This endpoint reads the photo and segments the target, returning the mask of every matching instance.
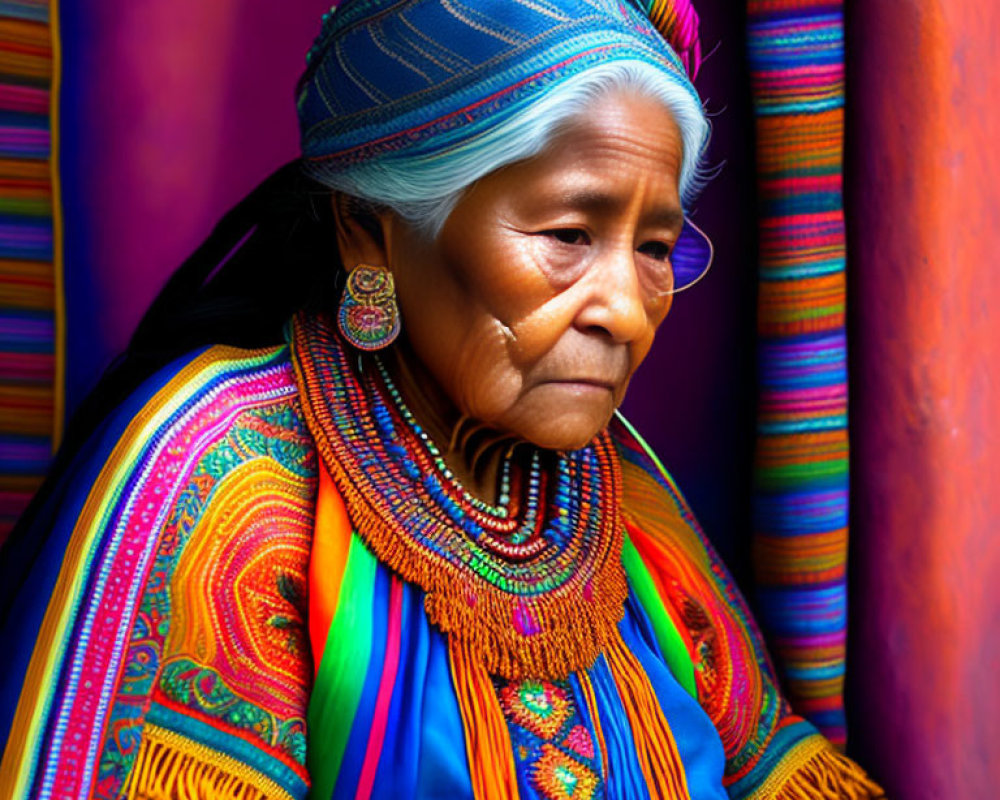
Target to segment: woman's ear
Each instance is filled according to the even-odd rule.
[[[349,271],[358,264],[367,264],[373,266],[388,267],[387,226],[389,211],[374,209],[370,204],[339,192],[334,192],[331,198],[332,208],[336,231],[337,244],[343,265]]]

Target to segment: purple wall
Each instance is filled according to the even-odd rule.
[[[124,345],[145,308],[171,271],[207,236],[217,219],[271,171],[297,154],[297,132],[293,88],[329,0],[300,0],[295,4],[227,0],[130,3],[84,0],[62,4],[64,55],[62,175],[66,213],[68,332],[67,404],[72,408],[93,384],[100,371]]]

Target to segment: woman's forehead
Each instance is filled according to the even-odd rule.
[[[595,158],[624,154],[668,162],[679,161],[683,151],[683,142],[680,130],[671,111],[658,100],[627,90],[613,90],[596,98],[587,105],[583,111],[572,118],[554,135],[548,146],[539,157],[547,160],[560,159],[571,163],[588,157]]]
[[[555,203],[580,209],[597,211],[621,204],[638,184],[660,197],[661,213],[667,223],[682,222],[678,185],[683,151],[681,135],[669,111],[655,101],[619,95],[597,105],[559,132],[539,155],[499,170],[494,181],[488,176],[478,186],[511,189],[527,203]]]

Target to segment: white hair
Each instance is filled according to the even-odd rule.
[[[507,165],[530,158],[541,153],[557,133],[585,113],[596,100],[614,91],[624,91],[661,102],[671,113],[681,133],[683,150],[678,189],[686,210],[705,181],[702,159],[711,129],[696,94],[686,79],[639,60],[599,64],[562,82],[495,127],[434,155],[386,157],[341,171],[326,171],[319,165],[310,165],[311,175],[329,188],[394,211],[430,238],[436,237],[462,194],[477,180]]]

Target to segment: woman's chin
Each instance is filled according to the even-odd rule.
[[[617,406],[617,394],[610,389],[582,382],[576,383],[563,382],[558,384],[548,383],[534,387],[498,412],[496,408],[489,408],[488,399],[503,407],[503,397],[480,398],[483,402],[477,407],[468,408],[465,415],[472,419],[488,420],[492,427],[516,439],[543,449],[558,451],[573,451],[585,447],[606,428]]]
[[[548,422],[519,432],[520,437],[540,448],[557,451],[571,451],[580,449],[588,445],[607,425],[610,420],[613,408],[605,413],[599,414],[594,413],[566,412],[553,416]]]

